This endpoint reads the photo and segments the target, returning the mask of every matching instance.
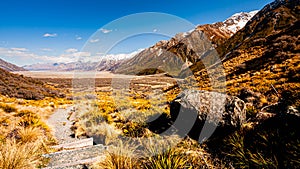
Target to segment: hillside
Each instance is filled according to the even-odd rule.
[[[64,94],[60,93],[60,91],[53,88],[40,81],[21,75],[14,74],[0,68],[0,94],[5,96],[12,97],[21,98],[31,100],[39,100],[44,98],[45,97],[64,97]]]
[[[25,71],[27,70],[21,67],[19,67],[13,64],[9,63],[5,61],[0,58],[0,68],[8,71]]]
[[[299,82],[300,78],[299,74],[300,70],[300,59],[299,55],[300,47],[299,39],[300,13],[299,14],[300,5],[300,1],[276,1],[266,6],[251,19],[243,29],[239,31],[222,45],[217,48],[223,58],[223,64],[226,75],[227,92],[231,94],[236,95],[246,88],[258,93],[262,94],[265,104],[278,102],[280,97],[288,93],[291,104],[299,108],[300,102],[299,94],[300,88]],[[201,88],[210,88],[205,70],[194,71]],[[197,68],[192,66],[191,69],[196,70]]]

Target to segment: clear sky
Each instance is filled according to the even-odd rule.
[[[234,14],[240,12],[247,12],[260,9],[265,5],[273,1],[271,0],[260,0],[256,1],[250,0],[219,0],[205,1],[187,0],[183,1],[175,0],[123,0],[119,1],[115,0],[49,0],[1,0],[0,5],[0,57],[19,66],[41,62],[69,62],[72,55],[76,55],[95,32],[105,25],[121,17],[135,13],[148,12],[159,12],[171,14],[187,20],[195,25],[222,21]],[[127,53],[138,49],[147,47],[153,44],[160,39],[168,39],[168,37],[158,36],[150,36],[147,38],[134,38],[126,45],[121,46],[112,51],[115,53]],[[171,29],[175,32],[184,30],[181,28],[169,26],[162,24],[161,27],[148,27],[155,32],[161,29]],[[101,32],[112,34],[119,30],[112,28],[107,30],[102,29]],[[128,26],[134,27],[136,23],[128,23]],[[144,23],[146,27],[148,23]]]

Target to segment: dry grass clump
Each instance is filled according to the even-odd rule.
[[[205,145],[200,145],[197,141],[187,138],[183,139],[175,135],[171,136],[163,137],[154,141],[147,142],[146,147],[146,158],[143,158],[143,168],[151,169],[164,168],[175,168],[179,169],[184,168],[201,168],[205,169],[220,168],[226,168],[226,164],[216,158],[213,158],[205,149]]]
[[[212,156],[207,150],[207,146],[204,144],[200,144],[198,141],[190,139],[191,138],[187,138],[181,141],[180,141],[176,148],[180,150],[185,153],[184,154],[185,158],[188,159],[188,166],[190,166],[193,168],[201,168],[205,169],[220,168],[226,168],[226,164],[217,158]]]
[[[3,169],[16,169],[35,168],[39,164],[40,156],[40,142],[38,141],[33,142],[24,144],[16,141],[17,140],[7,140],[4,142],[0,143],[0,168]]]
[[[228,152],[227,155],[232,158],[233,165],[239,168],[250,168],[254,167],[263,168],[277,168],[275,167],[279,165],[278,164],[275,156],[271,158],[268,158],[264,157],[263,153],[251,151],[245,144],[244,136],[241,134],[236,133],[230,137],[227,141],[227,145],[233,148],[232,149],[229,154]]]
[[[49,108],[48,101],[40,101],[26,100],[13,98],[9,98],[4,96],[0,96],[1,107],[0,112],[0,168],[7,169],[22,169],[42,167],[45,162],[41,157],[42,154],[48,153],[48,146],[55,144],[55,140],[51,134],[51,130],[45,122],[46,117],[50,115],[53,111],[53,108]]]
[[[49,132],[50,132],[50,128],[49,127],[39,115],[29,110],[23,110],[19,112],[14,116],[19,117],[18,124],[20,126],[26,127],[30,127],[30,126],[39,128],[44,131]]]
[[[109,147],[105,154],[106,158],[101,160],[93,165],[93,168],[100,169],[136,169],[159,168],[176,168],[177,166],[184,167],[183,163],[186,164],[187,160],[183,155],[178,149],[168,149],[167,145],[169,146],[171,145],[167,144],[173,141],[170,136],[168,140],[160,139],[157,141],[146,141],[141,142],[137,141],[126,141],[120,140],[113,145]]]
[[[99,125],[104,121],[115,128],[116,131],[120,130],[123,131],[123,135],[131,137],[145,137],[151,135],[146,129],[146,125],[147,121],[154,120],[153,118],[157,117],[163,113],[168,112],[167,100],[161,100],[157,97],[146,97],[146,94],[142,95],[141,93],[129,91],[117,91],[113,93],[107,92],[97,92],[98,100],[94,102],[92,106],[93,108],[83,112],[82,114],[78,115],[78,121],[75,125],[76,130],[79,129],[84,129],[87,135],[92,136],[99,135],[103,135],[104,131],[99,129]]]
[[[158,136],[144,140],[145,139],[138,139],[134,141],[122,141],[121,139],[115,144],[109,147],[105,154],[106,158],[94,163],[92,168],[98,169],[117,169],[122,168],[149,169],[186,169],[201,168],[205,169],[220,168],[225,168],[229,166],[218,159],[213,159],[209,153],[200,146],[198,142],[193,142],[193,144],[191,140],[182,140],[178,136],[172,135],[174,136],[168,136],[162,137]]]
[[[299,123],[299,118],[292,116],[286,116],[284,117],[275,117],[268,120],[264,123],[257,126],[251,130],[244,130],[238,131],[232,134],[224,140],[223,146],[227,147],[227,150],[225,150],[226,157],[230,159],[234,167],[239,168],[294,168],[295,166],[299,166],[300,163],[299,158],[300,157],[299,150],[300,141],[298,133],[297,127]]]
[[[192,166],[188,167],[188,160],[189,159],[185,158],[184,153],[177,149],[171,148],[168,149],[162,153],[157,154],[155,153],[158,153],[156,147],[154,146],[149,149],[149,152],[154,154],[154,155],[146,159],[145,168],[148,169],[174,169],[193,168],[191,167]]]
[[[89,136],[93,136],[95,142],[103,144],[108,145],[115,142],[121,134],[121,130],[118,130],[113,126],[105,122],[102,122],[102,123],[95,125],[97,124],[93,124],[92,126],[88,128],[86,132],[87,132]]]
[[[124,124],[122,128],[123,134],[125,136],[134,138],[139,137],[148,137],[152,135],[152,132],[148,130],[146,124],[144,123],[129,122],[125,124]]]
[[[13,136],[16,135],[23,134],[23,136],[28,135],[32,135],[27,137],[29,138],[37,133],[41,133],[41,135],[49,135],[50,137],[50,130],[49,126],[47,126],[44,120],[39,114],[42,114],[41,110],[33,109],[34,108],[28,109],[22,107],[19,109],[16,108],[21,106],[13,106],[13,111],[13,112],[7,111],[9,112],[2,110],[4,109],[0,109],[0,120],[1,134],[0,132],[1,137],[5,138],[9,135]],[[2,107],[12,107],[13,103],[7,103],[3,102],[2,104],[1,102]],[[12,108],[9,108],[9,110],[12,110]],[[37,110],[36,112],[33,111]]]
[[[37,140],[38,140],[43,137],[43,131],[42,133],[41,129],[33,127],[28,127],[26,128],[21,128],[18,130],[18,134],[20,142],[25,143],[31,143],[36,141]]]
[[[129,142],[127,142],[119,141],[117,145],[115,146],[110,146],[106,152],[106,157],[105,159],[98,162],[93,165],[93,168],[98,169],[134,169],[138,168],[138,163],[136,151],[137,151],[137,146]]]

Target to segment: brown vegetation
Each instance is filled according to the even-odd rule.
[[[9,72],[2,69],[0,69],[0,94],[5,96],[19,98],[23,98],[29,100],[40,100],[46,97],[64,97],[64,94],[62,93],[58,90],[45,85],[43,82],[36,80],[32,78],[26,77],[22,75],[17,75]]]

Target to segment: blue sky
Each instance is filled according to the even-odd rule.
[[[80,51],[84,45],[97,30],[107,34],[113,34],[118,31],[117,28],[104,29],[100,30],[99,29],[114,20],[131,14],[145,12],[160,12],[174,15],[184,19],[195,25],[222,21],[234,14],[243,11],[247,12],[260,9],[265,5],[271,2],[271,0],[258,0],[260,1],[246,0],[243,1],[237,0],[202,1],[190,0],[181,1],[177,0],[124,0],[120,1],[112,0],[107,1],[97,0],[74,0],[70,1],[54,0],[3,0],[0,4],[0,57],[3,59],[21,66],[23,65],[41,62],[66,62]],[[167,39],[170,37],[154,35],[143,37],[134,37],[126,41],[114,49],[111,53],[126,53],[149,46],[162,39]],[[184,31],[186,27],[180,27],[162,24],[156,27],[152,27],[145,22],[142,26],[147,27],[155,32],[164,29],[169,29],[173,33]],[[136,27],[139,22],[132,22],[125,26]]]

